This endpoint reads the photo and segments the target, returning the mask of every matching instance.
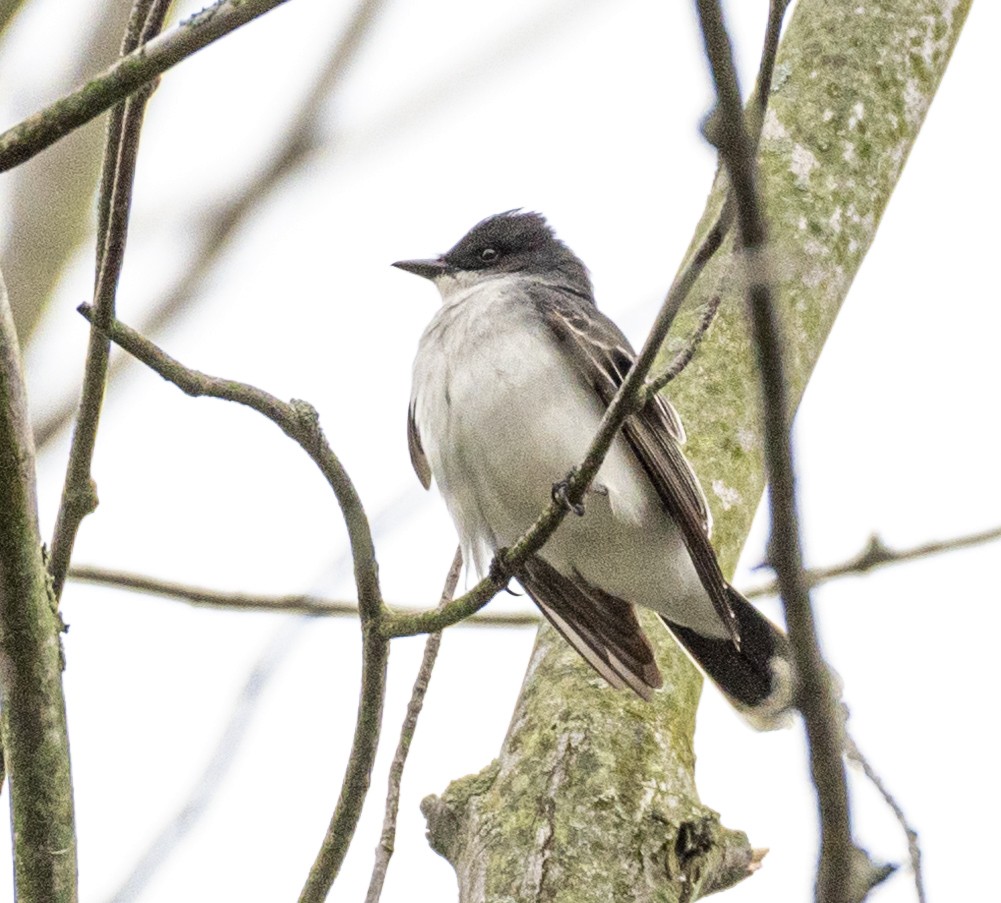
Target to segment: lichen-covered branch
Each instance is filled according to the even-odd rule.
[[[3,754],[9,780],[17,898],[24,903],[71,903],[77,899],[76,841],[65,705],[61,677],[60,621],[56,613],[39,534],[35,484],[34,447],[28,417],[21,358],[5,286],[0,275],[0,512],[0,699]]]
[[[662,630],[658,636],[658,659],[667,684],[650,705],[606,689],[551,631],[543,627],[500,760],[477,776],[461,780],[425,804],[433,845],[455,865],[463,903],[505,900],[693,899],[700,894],[677,882],[679,855],[728,862],[727,849],[746,856],[748,845],[727,841],[716,823],[704,821],[684,753],[685,711],[696,703],[698,678]],[[969,3],[960,3],[945,14],[933,0],[876,0],[846,16],[842,6],[815,0],[799,0],[781,42],[759,143],[759,188],[769,223],[772,254],[782,261],[773,290],[785,331],[788,413],[794,411],[852,279],[872,241],[878,223],[947,61]],[[689,438],[686,452],[705,484],[715,523],[714,542],[725,570],[732,571],[765,483],[755,357],[744,314],[742,274],[733,272],[732,236],[706,268],[676,320],[678,333],[690,335],[713,295],[722,295],[719,313],[692,361],[670,385],[672,399],[685,421]],[[706,232],[718,223],[727,181],[719,178],[692,246],[701,248]],[[686,794],[689,815],[659,801],[676,799],[669,787]]]
[[[63,136],[116,104],[170,68],[216,40],[287,1],[283,0],[219,0],[215,4],[190,17],[169,32],[144,44],[115,63],[100,75],[4,132],[0,137],[0,172],[13,168],[48,147]]]

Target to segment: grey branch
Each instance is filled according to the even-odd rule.
[[[72,131],[118,103],[167,70],[209,44],[288,0],[219,0],[215,4],[190,17],[169,32],[144,44],[119,60],[100,75],[4,132],[0,137],[0,173],[29,159]]]
[[[235,402],[255,410],[276,425],[306,452],[323,474],[337,499],[347,531],[353,560],[362,630],[362,687],[354,736],[340,795],[319,852],[301,894],[302,903],[324,900],[339,870],[357,824],[367,791],[380,735],[388,657],[388,642],[377,629],[384,612],[370,524],[351,480],[324,437],[315,408],[300,399],[286,403],[264,391],[244,383],[213,377],[183,366],[145,338],[116,319],[99,326],[110,339],[168,381],[192,397],[209,397]],[[95,308],[85,303],[78,310],[92,325],[96,323]]]
[[[76,841],[65,702],[62,684],[61,623],[56,612],[39,534],[33,441],[29,424],[21,356],[5,286],[0,275],[0,512],[0,697],[4,762],[9,777],[15,884],[20,900],[68,903],[77,899],[77,868]]]
[[[358,616],[357,601],[328,599],[306,594],[267,595],[215,590],[124,571],[90,566],[71,566],[68,579],[124,590],[129,590],[184,601],[197,606],[315,616]],[[540,619],[534,611],[520,612],[479,612],[455,626],[515,626],[538,626]],[[418,614],[420,609],[414,607],[412,613]],[[398,609],[402,613],[411,613],[407,609]]]
[[[718,104],[712,135],[728,175],[735,206],[739,241],[747,272],[747,302],[760,379],[765,458],[772,521],[769,543],[769,560],[775,569],[781,593],[798,686],[796,703],[806,723],[812,775],[820,809],[821,849],[816,888],[817,900],[826,903],[855,903],[865,897],[876,880],[868,857],[853,841],[844,759],[843,719],[830,671],[822,655],[804,575],[795,489],[795,476],[790,435],[790,416],[780,327],[772,298],[771,277],[767,267],[766,223],[757,187],[756,146],[746,127],[729,39],[718,0],[696,0]]]
[[[383,827],[368,890],[365,899],[365,903],[379,903],[390,860],[394,851],[396,828],[402,778],[410,747],[441,643],[441,631],[428,635],[421,663],[401,730],[396,752],[390,769]],[[439,607],[452,599],[462,566],[461,548],[457,548],[445,582]]]
[[[893,813],[906,836],[909,855],[918,903],[926,903],[926,895],[924,885],[922,865],[922,856],[917,832],[908,821],[901,805],[889,791],[885,784],[868,760],[860,751],[852,738],[847,736],[846,753],[849,760],[860,768],[865,776],[874,786]]]
[[[68,576],[71,580],[180,600],[196,606],[251,611],[277,612],[313,616],[358,616],[357,602],[353,600],[336,600],[305,594],[268,595],[216,590],[125,571],[93,566],[71,566]],[[873,535],[860,553],[836,564],[805,570],[804,577],[807,585],[812,588],[843,577],[866,574],[876,568],[909,562],[983,544],[1001,539],[1001,526],[991,529],[900,549],[889,548],[877,535]],[[454,625],[462,627],[515,626],[537,626],[541,620],[534,611],[493,613],[483,610]],[[759,585],[739,588],[747,598],[769,597],[779,594],[778,582],[773,580]],[[420,609],[398,609],[401,613],[418,614]]]
[[[143,90],[115,108],[109,119],[102,169],[98,214],[97,253],[94,298],[95,316],[100,324],[114,319],[118,284],[124,258],[140,133],[149,91]],[[92,328],[89,337],[82,391],[52,543],[49,569],[57,602],[60,598],[78,530],[83,519],[97,508],[98,500],[91,467],[107,379],[110,341],[99,329]],[[136,0],[122,46],[124,56],[160,30],[169,4],[163,0]]]
[[[808,569],[804,573],[805,583],[811,588],[832,580],[847,576],[865,574],[872,570],[883,566],[908,562],[986,543],[1001,539],[1001,526],[991,529],[964,535],[950,539],[925,543],[902,549],[894,549],[886,545],[877,534],[872,535],[864,549],[858,554],[840,563],[819,568]],[[779,591],[777,581],[768,583],[742,590],[747,597],[775,596]]]

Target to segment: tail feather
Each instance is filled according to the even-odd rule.
[[[787,639],[784,634],[756,609],[734,588],[728,587],[729,600],[737,619],[740,637],[739,650],[730,638],[707,637],[691,629],[674,623],[662,616],[667,627],[700,668],[732,702],[765,727],[770,726],[792,703],[792,671]],[[756,719],[754,712],[760,713],[764,717]]]

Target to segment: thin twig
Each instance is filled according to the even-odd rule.
[[[162,824],[143,851],[138,855],[121,883],[107,899],[108,903],[132,903],[141,899],[146,889],[172,856],[199,827],[201,820],[210,809],[220,789],[236,766],[250,736],[250,728],[271,685],[282,667],[297,654],[299,645],[309,629],[310,618],[284,618],[245,673],[242,686],[236,694],[219,732],[217,741],[205,760],[201,773],[194,781],[187,795],[178,801],[174,813]],[[406,496],[414,496],[409,492],[387,500],[370,518],[373,537],[383,539],[402,526],[408,506]],[[350,550],[340,550],[327,572],[328,579],[337,580],[350,572],[352,565]]]
[[[0,172],[8,170],[31,158],[62,137],[118,103],[167,70],[209,44],[287,1],[283,0],[219,0],[215,4],[190,17],[169,32],[144,44],[115,63],[100,75],[4,132],[0,137]]]
[[[390,769],[383,827],[368,890],[365,899],[365,903],[378,903],[394,849],[402,777],[411,744],[440,646],[442,634],[437,632],[428,635],[421,663],[401,730],[397,749]],[[445,582],[439,605],[443,606],[452,599],[462,566],[461,548],[457,548]]]
[[[817,793],[821,825],[821,850],[816,889],[818,902],[837,903],[862,900],[873,884],[868,857],[854,844],[844,761],[843,721],[830,673],[822,656],[803,571],[788,416],[789,409],[782,348],[766,262],[766,227],[756,184],[756,151],[745,123],[730,44],[718,0],[697,0],[698,14],[718,100],[718,112],[711,135],[727,171],[736,208],[739,241],[746,264],[748,310],[761,384],[765,460],[772,522],[768,556],[779,580],[798,686],[796,703],[803,715],[808,738],[812,777]]]
[[[751,104],[748,119],[748,127],[753,147],[757,147],[763,127],[784,16],[790,0],[770,0],[769,15],[756,83],[756,100]],[[717,294],[711,298],[696,329],[677,353],[671,363],[659,374],[649,380],[647,388],[649,393],[659,392],[686,368],[717,314],[722,297]],[[733,222],[733,203],[728,191],[715,223],[703,244],[715,242],[710,257],[720,245]]]
[[[364,622],[378,618],[382,604],[372,539],[364,509],[349,477],[324,437],[315,408],[305,401],[297,400],[287,403],[258,388],[241,382],[214,377],[186,367],[120,321],[114,320],[103,328],[110,339],[163,378],[191,397],[209,397],[234,402],[253,409],[275,424],[304,450],[319,468],[333,491],[343,514],[355,563],[355,574],[359,592],[359,611]],[[77,310],[90,322],[95,322],[94,307],[83,303]]]
[[[199,298],[201,287],[250,214],[258,211],[268,195],[276,190],[291,173],[308,161],[322,141],[315,128],[322,121],[321,110],[330,94],[338,89],[381,10],[384,0],[362,0],[343,33],[339,35],[324,67],[282,133],[281,143],[234,194],[192,227],[198,231],[199,246],[192,253],[192,261],[172,287],[152,303],[149,314],[141,321],[137,331],[153,337]],[[485,73],[496,73],[499,58],[509,65],[512,53],[523,53],[536,42],[562,27],[569,8],[579,9],[574,1],[556,4],[525,24],[520,25],[501,41],[502,50],[497,49],[495,38],[490,48],[474,54],[468,71],[462,67],[447,74],[431,93],[439,102],[444,95],[452,98],[458,85],[465,90]],[[42,449],[69,422],[75,411],[75,398],[62,400],[34,424],[36,445]],[[404,117],[396,111],[376,129],[382,135],[389,135]],[[111,360],[109,375],[113,378],[132,359],[115,355]],[[409,111],[431,101],[419,96],[406,99],[403,106]]]
[[[331,599],[308,594],[288,594],[270,595],[216,590],[131,572],[92,566],[71,566],[68,576],[69,580],[185,601],[196,606],[323,617],[358,616],[357,601]],[[807,569],[803,577],[810,588],[847,576],[862,575],[876,568],[909,562],[1001,539],[1001,526],[993,529],[901,549],[892,549],[874,535],[862,552],[834,565]],[[520,627],[537,626],[541,619],[533,609],[520,612],[499,612],[481,611],[453,626],[466,627]],[[746,598],[760,598],[779,595],[779,588],[775,579],[761,585],[739,588]],[[420,609],[390,606],[391,610],[404,614],[420,614]]]
[[[378,629],[384,611],[370,526],[352,482],[323,435],[316,410],[301,399],[286,403],[258,388],[240,382],[216,378],[183,366],[147,339],[115,319],[105,326],[107,337],[191,397],[213,397],[247,406],[269,419],[302,448],[317,465],[335,494],[347,529],[352,555],[362,631],[362,688],[352,745],[338,800],[318,854],[299,899],[304,903],[324,901],[343,861],[357,824],[369,785],[381,728],[389,645]],[[94,308],[86,303],[77,310],[94,324]]]
[[[715,318],[721,302],[721,295],[715,294],[705,306],[702,317],[696,329],[687,339],[682,347],[676,354],[671,363],[661,372],[647,382],[647,393],[660,392],[666,385],[679,376],[689,364]]]
[[[71,566],[68,576],[70,580],[128,590],[181,600],[197,606],[248,611],[258,611],[321,617],[358,615],[357,601],[328,599],[308,594],[270,595],[220,591],[123,571],[89,566]],[[456,625],[461,627],[504,626],[510,627],[537,626],[541,621],[535,610],[520,612],[480,612]],[[419,613],[420,609],[412,608],[413,613]],[[397,609],[406,614],[409,609]]]
[[[804,572],[805,584],[811,588],[831,580],[850,575],[863,574],[882,566],[907,562],[982,544],[1001,539],[1001,526],[991,529],[961,536],[948,540],[930,542],[903,549],[893,549],[885,545],[878,535],[873,535],[864,549],[858,554],[838,564],[809,569]],[[773,580],[763,585],[741,590],[747,598],[777,595],[779,591],[777,582]]]
[[[140,134],[149,93],[147,88],[114,108],[109,119],[101,180],[94,296],[95,318],[105,324],[115,317],[116,294],[124,259]],[[83,519],[95,510],[98,502],[91,469],[106,384],[110,342],[100,330],[92,328],[89,336],[82,391],[51,548],[49,567],[56,600],[60,599],[78,530]],[[160,30],[169,4],[163,0],[135,0],[122,46],[123,57]]]
[[[790,0],[769,0],[769,14],[764,43],[760,60],[755,89],[755,100],[753,106],[754,115],[749,126],[750,137],[755,150],[759,143],[770,93],[783,22]]]
[[[924,884],[922,864],[922,856],[918,833],[909,822],[901,806],[885,785],[868,760],[860,751],[852,738],[846,734],[846,754],[849,761],[857,765],[879,793],[896,818],[906,836],[909,855],[918,903],[926,903],[927,899]]]

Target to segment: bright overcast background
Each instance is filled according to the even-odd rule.
[[[320,114],[323,147],[261,204],[186,313],[156,339],[187,365],[313,402],[374,523],[381,575],[389,602],[427,606],[435,602],[456,541],[439,496],[422,492],[408,462],[404,426],[413,351],[438,299],[431,286],[389,267],[392,260],[440,253],[486,214],[520,206],[542,211],[592,271],[599,304],[640,343],[691,236],[712,179],[715,158],[697,132],[712,97],[691,3],[680,0],[520,0],[499,4],[389,0],[342,84]],[[67,699],[77,806],[82,901],[110,901],[157,836],[186,805],[192,807],[159,868],[119,901],[286,900],[296,898],[337,797],[354,721],[361,659],[357,621],[199,610],[177,602],[70,582],[64,595]],[[994,97],[1001,5],[976,3],[885,218],[812,379],[795,426],[805,539],[810,564],[829,564],[859,552],[872,532],[900,547],[988,528],[1000,522],[997,212],[1001,207]],[[987,900],[998,802],[995,673],[1001,622],[997,543],[826,585],[813,594],[827,654],[844,681],[852,732],[921,833],[930,900]],[[331,493],[301,450],[261,417],[229,403],[190,399],[148,372],[132,366],[110,386],[93,468],[102,505],[81,527],[74,562],[121,568],[222,590],[352,596],[344,530]],[[134,325],[190,260],[205,218],[268,159],[354,4],[294,0],[167,73],[148,108],[118,315]],[[532,645],[532,630],[448,630],[404,781],[397,846],[383,900],[454,900],[454,872],[426,844],[419,802],[497,755]],[[725,895],[731,903],[810,899],[816,848],[816,820],[801,729],[755,734],[707,686],[696,732],[701,798],[769,854],[760,872]],[[35,0],[0,45],[0,114],[4,128],[53,97],[89,27],[94,5],[83,0]],[[27,355],[30,401],[37,418],[78,387],[87,328],[74,309],[91,292],[92,239],[69,266]],[[362,900],[381,823],[386,773],[423,641],[394,641],[383,740],[368,804],[332,899]],[[865,781],[853,779],[857,833],[878,859],[905,862],[903,834]],[[746,89],[755,69],[768,4],[744,0],[726,5]],[[42,535],[51,535],[68,445],[65,430],[39,454]],[[761,511],[735,582],[746,586],[765,546]],[[879,903],[915,899],[904,871],[872,896]],[[0,871],[9,868],[9,841],[0,837]],[[10,175],[0,179],[0,210],[6,210]]]

